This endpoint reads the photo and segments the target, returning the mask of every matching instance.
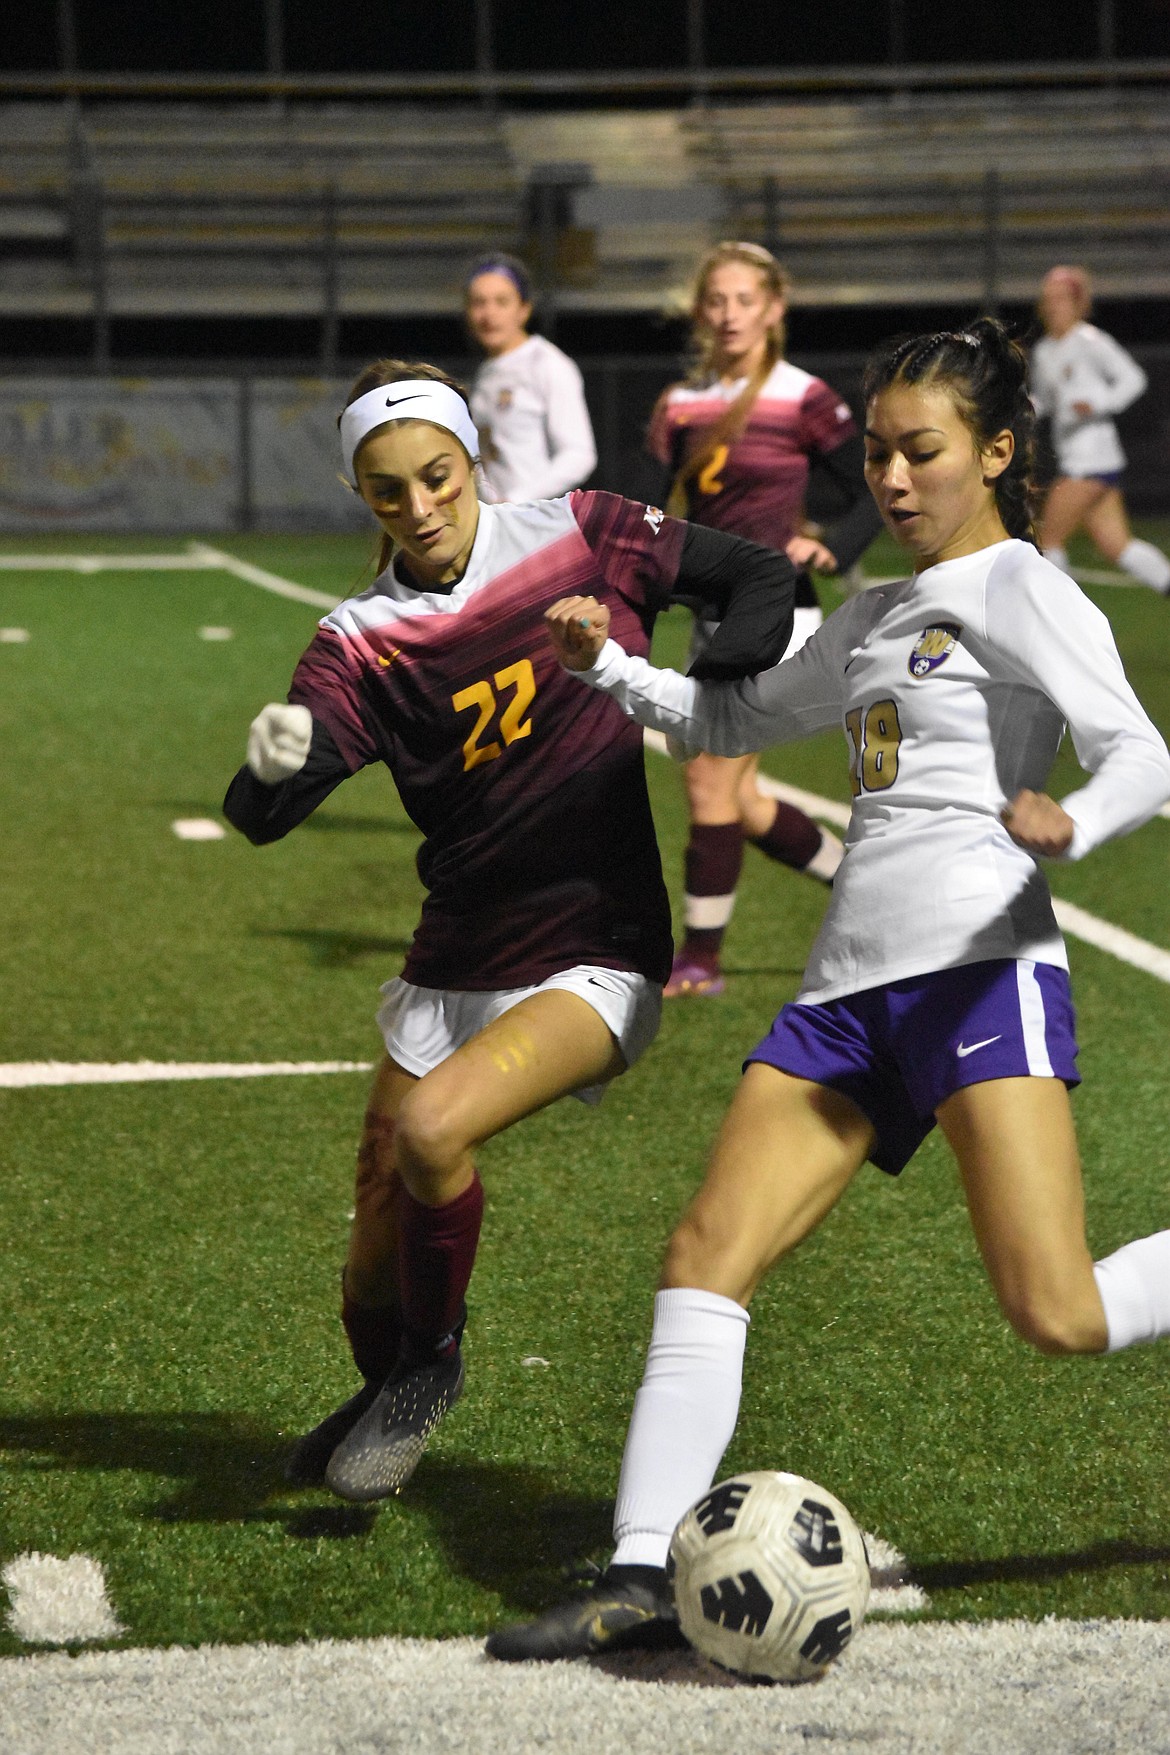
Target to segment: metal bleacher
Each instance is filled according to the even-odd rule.
[[[805,300],[820,303],[909,302],[972,297],[1027,298],[1053,260],[1073,258],[1090,266],[1101,292],[1128,297],[1170,293],[1170,105],[1163,91],[1080,91],[903,95],[816,103],[768,103],[720,107],[683,118],[699,174],[725,192],[728,229],[769,242],[795,274]]]
[[[523,195],[499,122],[477,107],[426,113],[408,106],[323,105],[279,108],[261,103],[103,106],[78,117],[61,106],[24,103],[0,107],[0,311],[86,315],[97,295],[114,315],[319,316],[327,303],[347,313],[417,310],[448,296],[468,256],[489,247],[517,247]]]
[[[467,260],[487,247],[527,248],[561,306],[586,311],[663,308],[684,282],[697,254],[719,235],[744,235],[770,244],[794,273],[803,303],[830,305],[1028,297],[1051,261],[1070,257],[1090,264],[1103,294],[1138,297],[1170,294],[1170,108],[1162,84],[1129,87],[873,92],[635,109],[509,110],[469,102],[196,100],[77,103],[23,99],[0,103],[0,316],[314,317],[333,329],[346,316],[455,311]]]

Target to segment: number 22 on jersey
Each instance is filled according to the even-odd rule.
[[[853,796],[887,789],[895,782],[898,770],[899,747],[902,737],[896,702],[892,699],[885,699],[864,708],[855,708],[846,715],[845,724],[851,747],[850,778]]]
[[[492,680],[485,678],[454,694],[451,701],[457,712],[473,709],[479,714],[474,726],[463,745],[463,772],[500,757],[505,746],[532,734],[532,720],[524,717],[535,696],[536,686],[532,664],[527,658],[497,672]],[[498,730],[501,741],[480,742],[500,704],[497,691],[516,690],[500,714]]]

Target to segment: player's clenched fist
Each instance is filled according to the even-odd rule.
[[[312,733],[312,717],[308,707],[271,702],[263,708],[250,727],[247,749],[247,765],[260,781],[270,785],[286,780],[300,771],[308,758]]]
[[[1000,818],[1014,842],[1037,857],[1058,857],[1066,852],[1072,841],[1075,826],[1072,819],[1054,799],[1045,794],[1024,788],[1000,812]]]
[[[594,665],[609,634],[610,611],[591,596],[572,596],[558,600],[545,613],[545,620],[551,641],[561,663],[570,669],[580,671],[589,669]]]

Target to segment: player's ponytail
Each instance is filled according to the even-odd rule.
[[[1039,545],[1033,523],[1033,470],[1035,447],[1035,413],[1026,389],[1027,365],[1025,353],[996,318],[980,317],[961,331],[946,331],[896,339],[871,356],[864,373],[863,390],[866,403],[891,383],[902,382],[946,389],[981,451],[987,448],[997,434],[1010,429],[1014,442],[1013,456],[1007,468],[995,479],[994,490],[999,516],[1008,535]]]
[[[369,391],[405,380],[426,380],[442,384],[451,389],[467,403],[470,416],[470,398],[467,390],[460,382],[440,368],[428,363],[382,358],[365,367],[355,380],[345,400],[346,409]],[[393,539],[383,532],[377,558],[377,574],[383,572],[390,563],[394,550]]]

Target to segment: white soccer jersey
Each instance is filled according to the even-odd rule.
[[[580,371],[572,360],[542,336],[532,336],[515,349],[485,362],[478,371],[471,390],[471,408],[480,437],[483,472],[494,500],[529,501],[556,497],[581,484],[595,469],[597,454]]]
[[[1025,543],[1010,539],[967,557],[937,564],[909,580],[874,588],[838,608],[795,656],[746,683],[701,684],[627,654],[611,640],[585,680],[611,694],[632,717],[693,746],[732,756],[843,724],[849,746],[853,809],[829,910],[813,947],[799,1000],[810,1004],[945,967],[994,958],[1023,958],[1068,967],[1041,866],[1009,837],[998,814],[1021,787],[1043,791],[1067,721],[1080,762],[1093,778],[1061,802],[1075,823],[1071,859],[1145,822],[1170,795],[1170,754],[1125,677],[1107,620],[1070,579]]]
[[[1143,393],[1147,385],[1146,373],[1118,342],[1098,328],[1082,320],[1060,338],[1045,337],[1034,347],[1031,363],[1031,396],[1039,414],[1051,416],[1058,466],[1062,475],[1082,477],[1113,473],[1122,469],[1126,461],[1112,417],[1126,408]],[[1089,404],[1093,412],[1086,416],[1073,409],[1075,403]]]

